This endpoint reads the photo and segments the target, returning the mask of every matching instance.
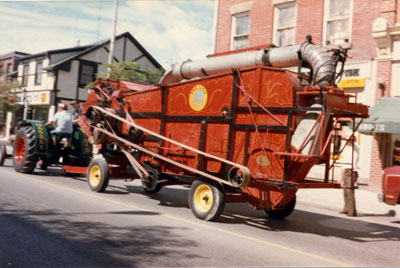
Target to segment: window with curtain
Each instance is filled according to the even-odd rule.
[[[326,12],[327,10],[326,22],[326,33],[325,38],[327,44],[333,44],[335,45],[344,43],[349,42],[350,38],[350,34],[351,4],[351,0],[327,0],[327,5]]]
[[[232,50],[236,50],[245,48],[249,47],[249,41],[248,43],[249,38],[250,26],[250,16],[249,12],[242,12],[240,13],[234,14],[232,18],[232,39],[231,48]]]
[[[291,45],[295,44],[295,37],[296,15],[296,2],[288,2],[290,3],[280,4],[275,6],[274,15],[274,44],[280,46],[284,46]]]

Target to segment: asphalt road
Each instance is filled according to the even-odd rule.
[[[112,181],[105,194],[94,193],[89,190],[85,177],[64,177],[58,168],[49,168],[50,173],[43,173],[37,170],[31,175],[15,173],[10,160],[6,160],[5,166],[0,167],[0,267],[243,267],[298,266],[400,266],[400,226],[366,221],[362,219],[339,216],[336,211],[331,211],[298,203],[295,212],[285,220],[271,220],[261,211],[254,211],[246,204],[227,204],[225,211],[217,222],[207,222],[196,219],[189,210],[187,200],[188,188],[179,186],[163,188],[158,194],[151,195],[145,194],[139,182]]]

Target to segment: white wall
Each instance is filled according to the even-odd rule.
[[[60,98],[66,98],[75,99],[76,97],[76,90],[78,83],[79,61],[74,59],[71,63],[71,67],[69,72],[60,70],[59,69],[58,74],[57,89],[60,89],[57,93],[57,97]]]

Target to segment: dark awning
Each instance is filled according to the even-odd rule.
[[[369,109],[369,118],[363,120],[358,130],[360,132],[364,134],[381,133],[397,134],[400,133],[400,98],[383,98],[374,106]]]

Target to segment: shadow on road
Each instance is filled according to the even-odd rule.
[[[140,186],[126,185],[126,189],[131,193],[144,195],[151,199],[159,201],[158,205],[162,206],[171,207],[182,207],[189,208],[188,197],[189,189],[181,188],[163,187],[159,193],[155,193],[151,194],[147,193],[142,189],[144,188]]]
[[[287,218],[283,220],[271,219],[266,216],[260,215],[261,211],[242,212],[244,211],[242,206],[248,204],[232,204],[231,208],[226,210],[222,216],[220,222],[224,223],[239,224],[243,224],[266,230],[277,232],[291,232],[306,233],[329,237],[336,237],[357,242],[399,241],[400,241],[400,225],[399,228],[381,224],[368,222],[354,218],[350,219],[321,214],[300,210],[296,210]]]
[[[400,241],[400,226],[398,228],[381,224],[368,222],[362,220],[363,214],[358,221],[358,217],[350,219],[321,214],[300,210],[296,210],[289,217],[284,220],[278,220],[269,218],[263,210],[254,210],[246,203],[227,203],[225,209],[225,211],[217,221],[226,224],[242,224],[269,231],[280,232],[290,232],[309,233],[322,236],[342,238],[358,242]],[[189,190],[182,188],[163,188],[160,193],[152,194],[146,194],[140,186],[126,186],[127,190],[132,193],[145,195],[154,200],[158,200],[160,206],[177,207],[184,207],[189,208],[188,203],[188,196]]]
[[[308,233],[328,237],[335,237],[358,242],[400,241],[400,224],[399,228],[382,224],[369,222],[362,219],[370,216],[393,217],[390,213],[383,215],[361,214],[355,218],[338,217],[301,210],[296,210],[286,220],[276,220],[268,218],[264,212],[251,209],[247,203],[238,203],[234,204],[227,204],[224,212],[217,221],[223,224],[241,224],[268,231],[279,232],[287,232]],[[77,223],[67,220],[51,223],[52,227],[48,233],[46,229],[40,230],[39,224],[33,224],[32,228],[37,228],[47,236],[54,236],[58,239],[67,239],[59,243],[78,243],[78,247],[89,243],[100,250],[91,252],[95,256],[100,255],[104,257],[110,257],[112,262],[115,250],[110,249],[108,245],[108,239],[113,239],[104,234],[113,233],[112,227],[101,223],[92,224],[86,223]],[[110,185],[106,190],[106,194],[140,194],[159,202],[159,206],[188,208],[188,197],[189,189],[181,187],[163,187],[160,193],[149,194],[144,191],[142,187],[137,185],[128,184],[123,186]],[[147,226],[143,228],[121,228],[118,232],[132,232],[132,237],[117,237],[115,241],[122,239],[121,243],[126,243],[126,248],[131,248],[132,252],[139,250],[145,250],[144,254],[152,254],[152,244],[144,246],[148,249],[138,249],[134,246],[128,245],[131,243],[140,245],[144,243],[146,232],[150,241],[160,239],[160,241],[153,243],[156,248],[164,243],[169,243],[169,239],[176,243],[181,243],[182,248],[196,244],[191,241],[181,241],[171,234],[171,230],[164,227],[155,227]],[[17,222],[24,222],[25,218],[35,214],[29,211],[7,211],[0,208],[0,212],[6,216],[0,214],[0,238],[7,237],[2,221],[3,217],[13,218]],[[142,215],[154,215],[153,213],[133,211],[112,212],[109,214]],[[76,240],[78,233],[93,235],[96,239],[90,243],[92,239]],[[55,217],[56,213],[50,212],[37,222],[41,223],[47,218]],[[72,176],[73,179],[86,182],[86,178],[79,176]],[[0,257],[8,255],[2,255],[4,251],[0,247]],[[175,252],[167,252],[164,254],[175,254]],[[58,230],[67,230],[61,234]],[[40,171],[34,173],[42,175]],[[4,245],[4,238],[0,242]],[[6,242],[11,244],[11,239]],[[103,235],[107,239],[101,239]],[[139,237],[135,233],[140,233]],[[106,256],[103,251],[107,251]],[[55,174],[61,171],[57,170]]]
[[[65,213],[55,210],[39,210],[25,211],[17,209],[13,205],[2,202],[0,209],[0,267],[138,267],[143,265],[156,267],[160,265],[160,259],[189,258],[197,257],[194,249],[198,246],[197,242],[193,241],[181,236],[174,230],[178,227],[168,227],[159,225],[145,226],[131,225],[127,226],[120,223],[111,225],[94,220],[90,213]],[[158,214],[141,211],[123,211],[119,212],[102,213],[110,216],[106,217],[130,217],[130,215],[153,215]],[[83,221],[85,216],[76,217],[79,214],[89,214],[91,220]]]

